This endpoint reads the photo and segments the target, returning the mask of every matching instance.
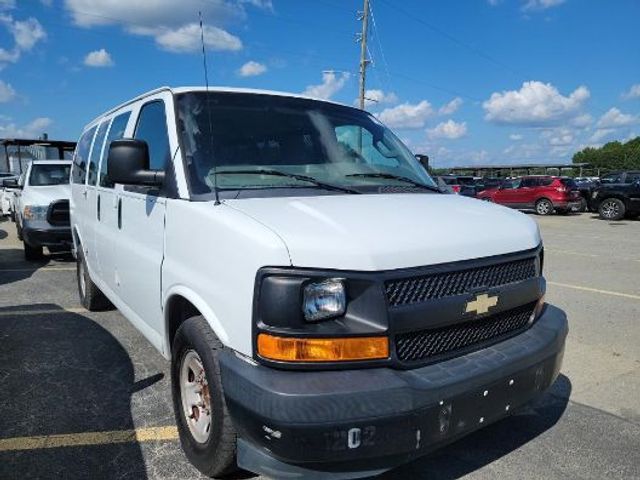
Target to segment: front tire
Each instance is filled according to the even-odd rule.
[[[547,199],[541,199],[536,202],[535,206],[535,210],[538,215],[550,215],[553,211],[553,206],[552,202]]]
[[[28,261],[40,261],[43,257],[43,247],[41,246],[35,247],[37,246],[32,246],[25,242],[23,242],[25,259]]]
[[[77,254],[77,281],[80,300],[83,307],[90,311],[102,311],[112,309],[113,305],[102,292],[93,282],[90,277],[82,248],[79,246]]]
[[[615,221],[623,219],[625,215],[626,209],[624,202],[622,200],[615,198],[607,198],[601,202],[598,210],[600,218],[606,220]]]
[[[213,478],[219,478],[237,471],[236,458],[237,437],[224,399],[218,355],[223,346],[201,315],[187,319],[178,329],[173,342],[171,371],[173,404],[181,445],[187,457],[196,468],[204,474]]]

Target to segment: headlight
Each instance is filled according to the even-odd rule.
[[[329,279],[324,281],[310,284],[304,288],[303,297],[303,312],[307,321],[313,322],[343,315],[346,309],[346,297],[343,279]]]
[[[48,209],[48,206],[25,206],[23,213],[24,219],[29,220],[46,220],[47,213]]]

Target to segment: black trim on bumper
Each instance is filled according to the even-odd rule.
[[[73,242],[70,227],[53,227],[48,229],[24,227],[22,232],[24,240],[28,244],[35,247],[44,246],[72,246]]]
[[[552,384],[559,372],[568,328],[565,312],[548,305],[542,316],[532,327],[521,334],[487,348],[459,357],[413,370],[396,370],[388,368],[310,372],[284,371],[248,363],[227,349],[220,357],[223,385],[228,406],[241,440],[240,466],[269,475],[303,470],[315,473],[314,478],[350,477],[354,478],[389,469],[409,461],[507,415],[514,409],[529,401]],[[264,458],[274,459],[268,466]]]

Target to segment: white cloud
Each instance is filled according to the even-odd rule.
[[[329,99],[344,87],[350,77],[349,72],[344,72],[338,75],[334,72],[323,72],[322,79],[322,83],[317,85],[308,85],[302,94],[308,96],[323,99]]]
[[[456,112],[462,105],[464,101],[459,97],[457,97],[452,100],[446,104],[441,107],[437,112],[441,115],[450,115]]]
[[[505,158],[509,160],[519,161],[526,160],[534,158],[540,158],[543,149],[541,145],[537,143],[521,143],[512,145],[504,149],[502,153]]]
[[[570,124],[574,127],[579,128],[584,128],[590,125],[593,121],[593,119],[591,115],[587,113],[579,115],[578,116],[570,120]]]
[[[525,11],[540,10],[544,10],[561,5],[566,1],[564,0],[527,0],[522,8]]]
[[[509,137],[510,140],[515,141],[519,141],[523,139],[523,135],[521,134],[510,134]]]
[[[14,123],[10,121],[7,123],[0,123],[0,138],[37,138],[53,123],[51,119],[44,117],[40,117],[35,119],[27,124],[22,126],[18,126]]]
[[[236,51],[242,49],[243,45],[240,39],[223,28],[227,23],[241,21],[246,18],[245,4],[272,11],[272,3],[268,0],[182,0],[178,6],[174,0],[152,0],[133,2],[129,0],[65,0],[65,5],[76,25],[87,28],[99,26],[118,25],[133,34],[153,37],[160,48],[173,52],[181,53],[198,51],[200,47],[200,29],[195,17],[198,11],[202,11],[205,25],[204,30],[205,44],[210,50],[225,51]]]
[[[0,11],[5,10],[13,9],[16,5],[15,0],[0,0]]]
[[[636,99],[640,98],[640,82],[639,84],[635,84],[630,87],[629,91],[626,92],[622,94],[622,98],[626,100]]]
[[[588,141],[592,143],[595,142],[599,142],[607,137],[608,137],[615,132],[615,129],[608,129],[604,128],[606,129],[599,129],[594,132],[591,136]]]
[[[620,110],[614,107],[601,116],[596,125],[596,128],[601,129],[614,128],[619,128],[631,125],[637,123],[640,119],[639,115],[634,115],[622,113]]]
[[[14,45],[11,49],[7,49],[0,47],[0,70],[6,63],[14,63],[18,61],[23,53],[31,50],[38,42],[43,41],[46,37],[46,33],[44,29],[37,19],[31,17],[26,20],[16,20],[10,15],[0,13],[0,26],[4,26],[12,36],[14,41]]]
[[[261,75],[267,71],[266,65],[253,61],[249,61],[243,65],[238,71],[238,74],[243,77],[248,77]]]
[[[423,128],[428,118],[434,114],[433,109],[431,105],[428,101],[424,100],[416,104],[404,103],[397,106],[385,109],[377,115],[380,120],[388,126],[392,128],[403,129],[416,129]]]
[[[16,97],[16,92],[13,87],[9,84],[4,82],[5,81],[0,80],[0,103],[4,103],[8,102],[12,100]]]
[[[178,53],[195,52],[201,50],[201,33],[199,24],[195,23],[191,23],[174,30],[162,28],[153,30],[156,42],[160,47],[168,51]],[[216,51],[234,51],[241,50],[243,46],[241,40],[237,37],[220,28],[207,25],[204,28],[204,41],[207,48]]]
[[[388,104],[392,104],[398,102],[398,97],[394,92],[390,92],[386,93],[382,90],[378,89],[371,89],[365,91],[365,106],[377,105]],[[357,98],[354,103],[358,104]]]
[[[493,93],[489,99],[482,104],[486,112],[485,119],[493,123],[533,126],[553,125],[580,115],[580,111],[590,96],[590,92],[585,86],[581,86],[567,96],[563,96],[552,84],[535,81],[524,82],[520,90],[514,90]]]
[[[450,119],[437,125],[436,127],[427,130],[428,137],[431,139],[458,139],[466,135],[467,131],[467,127],[466,122],[458,123]]]
[[[109,67],[115,64],[110,54],[103,48],[99,50],[93,51],[86,55],[84,62],[85,66],[96,67]]]

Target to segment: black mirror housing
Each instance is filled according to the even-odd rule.
[[[13,178],[8,178],[10,179],[6,179],[2,182],[2,186],[6,188],[13,188],[18,189],[23,188],[19,184],[17,179]]]
[[[111,182],[129,185],[160,186],[164,183],[164,171],[149,170],[150,163],[148,146],[145,141],[133,139],[120,139],[111,142],[108,153],[107,170],[107,176]]]
[[[423,167],[424,169],[428,171],[429,167],[429,159],[428,155],[420,154],[416,154],[415,157]]]

